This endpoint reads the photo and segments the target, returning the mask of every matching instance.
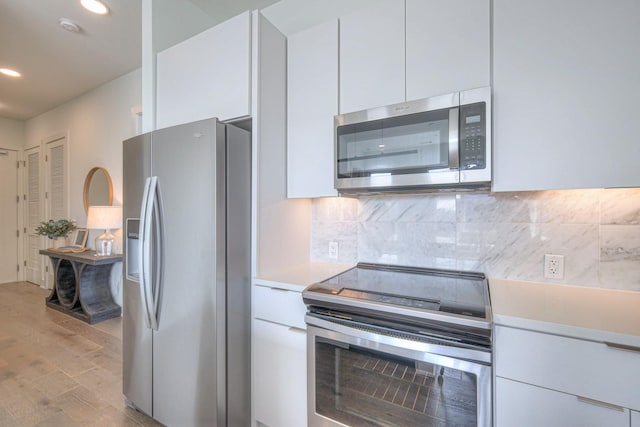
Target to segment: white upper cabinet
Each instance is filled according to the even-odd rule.
[[[490,79],[490,0],[373,0],[365,7],[339,17],[339,24],[334,20],[288,36],[288,197],[320,197],[337,195],[334,186],[334,152],[333,115],[345,113],[489,85]]]
[[[583,2],[579,0],[552,1],[494,0],[493,5],[494,174],[494,191],[506,191],[640,186],[638,128],[640,113],[640,2],[633,0]]]
[[[640,427],[640,412],[632,411],[631,412],[631,427]]]
[[[251,73],[251,12],[245,12],[157,54],[157,106],[156,127],[160,128],[207,118],[214,117],[224,120],[250,115]]]
[[[333,176],[333,116],[338,114],[338,21],[336,19],[295,34],[288,38],[288,71],[287,75],[288,93],[288,139],[287,152],[288,198],[337,196]]]
[[[463,90],[490,85],[490,7],[489,0],[406,0],[406,99],[413,100]]]
[[[405,0],[376,1],[371,7],[356,11],[340,18],[340,113],[346,113],[405,101]]]

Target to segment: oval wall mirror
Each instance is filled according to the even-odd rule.
[[[85,179],[83,197],[85,212],[88,213],[88,206],[111,206],[113,201],[113,190],[111,178],[107,170],[102,167],[93,167],[88,173]]]

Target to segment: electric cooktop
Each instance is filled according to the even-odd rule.
[[[324,281],[307,287],[303,293],[303,299],[311,310],[329,310],[333,312],[391,319],[406,323],[419,322],[423,320],[456,324],[473,328],[490,329],[492,320],[487,278],[482,273],[462,271],[423,268],[365,263],[359,263],[355,267]]]

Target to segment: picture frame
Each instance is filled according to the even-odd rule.
[[[76,228],[73,233],[72,238],[70,242],[70,246],[78,248],[85,248],[88,237],[88,228]]]

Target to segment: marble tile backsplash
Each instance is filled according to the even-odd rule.
[[[313,261],[352,263],[361,261],[429,267],[483,271],[487,276],[518,280],[565,283],[587,286],[640,291],[640,188],[625,189],[574,190],[507,193],[441,193],[405,196],[374,196],[357,199],[341,198],[314,199],[312,214],[312,242],[311,253]],[[565,255],[565,275],[563,280],[543,279],[543,260],[546,253]],[[331,241],[339,242],[338,260],[328,258],[328,246]]]

